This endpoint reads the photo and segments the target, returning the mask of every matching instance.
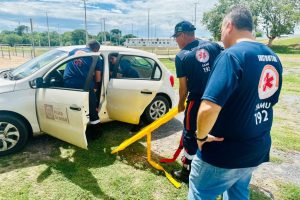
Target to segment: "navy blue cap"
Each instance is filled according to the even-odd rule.
[[[196,30],[196,29],[193,24],[187,21],[181,21],[183,22],[179,22],[175,27],[174,34],[173,33],[172,37],[175,37],[177,33],[182,32],[192,32]]]

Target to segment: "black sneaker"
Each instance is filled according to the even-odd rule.
[[[190,170],[186,169],[188,168],[182,167],[182,169],[177,171],[173,170],[171,173],[175,178],[185,183],[188,183],[189,182],[189,178]]]
[[[86,129],[86,134],[88,139],[95,140],[99,138],[100,136],[101,138],[102,133],[101,128],[101,124],[99,123],[95,124],[89,124]]]

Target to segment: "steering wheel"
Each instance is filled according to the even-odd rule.
[[[49,79],[50,77],[49,84],[50,86],[59,87],[63,87],[63,75],[59,69],[55,69],[57,70],[53,70],[51,73]]]

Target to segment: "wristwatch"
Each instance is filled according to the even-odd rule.
[[[208,136],[207,134],[204,138],[200,138],[196,137],[197,140],[203,142],[205,142],[207,140]]]

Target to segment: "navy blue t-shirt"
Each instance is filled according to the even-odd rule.
[[[264,44],[256,42],[243,41],[223,51],[217,59],[215,63],[204,93],[202,99],[210,101],[222,107],[216,122],[210,134],[219,137],[224,137],[224,142],[217,142],[205,143],[202,150],[202,159],[206,162],[219,167],[226,168],[240,168],[257,166],[263,162],[269,161],[269,153],[271,145],[271,139],[270,134],[273,118],[273,107],[278,101],[279,96],[282,84],[282,66],[280,61],[276,54]]]
[[[93,60],[91,56],[87,57],[82,57],[77,59],[71,60],[73,61],[68,62],[66,68],[64,72],[64,81],[65,87],[67,87],[79,89],[83,89],[87,77]],[[69,56],[76,55],[76,54],[92,52],[91,49],[87,48],[77,48],[79,49],[75,49],[70,52],[69,51]],[[103,63],[102,59],[99,58],[95,67],[95,71],[103,71]],[[91,85],[90,88],[92,89],[94,85],[94,81],[91,81]]]
[[[203,93],[210,73],[211,69],[216,58],[219,55],[223,48],[216,43],[200,40],[195,40],[184,48],[177,54],[175,62],[176,66],[176,72],[178,78],[185,77],[187,78],[188,100],[195,99],[201,99]]]

